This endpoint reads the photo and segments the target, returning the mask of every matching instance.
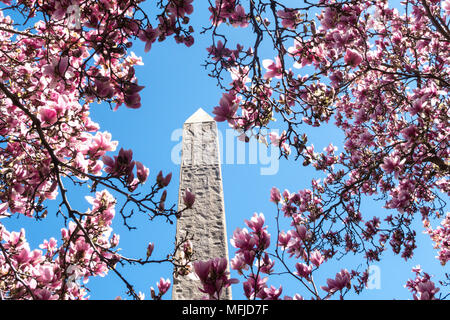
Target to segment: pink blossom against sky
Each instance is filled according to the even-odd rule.
[[[145,86],[140,92],[140,102],[135,95],[137,89],[130,91],[126,102],[132,107],[141,104],[140,109],[132,110],[123,107],[112,113],[106,105],[94,105],[91,111],[93,120],[100,123],[102,132],[111,133],[113,141],[118,141],[117,150],[133,148],[133,158],[140,159],[149,172],[139,164],[136,179],[143,180],[147,176],[156,177],[161,168],[165,177],[170,171],[173,175],[166,202],[177,203],[179,174],[179,167],[171,162],[171,152],[177,141],[172,141],[172,133],[181,126],[186,119],[200,107],[213,116],[213,108],[218,106],[223,93],[206,74],[205,70],[200,66],[207,54],[206,48],[210,45],[208,37],[197,34],[195,42],[189,49],[176,44],[171,40],[159,45],[155,42],[152,34],[141,35],[146,42],[136,41],[132,49],[138,56],[142,56],[144,65],[136,68],[139,85]],[[280,171],[275,176],[260,176],[258,166],[249,164],[244,165],[226,164],[222,166],[228,236],[230,240],[236,228],[261,228],[261,212],[269,226],[268,233],[275,235],[273,228],[276,209],[275,203],[279,193],[270,192],[273,186],[282,186],[292,192],[308,187],[312,179],[318,179],[316,172],[310,169],[299,169],[298,164],[280,159]],[[419,245],[414,258],[406,263],[400,257],[387,253],[382,263],[375,263],[381,270],[381,289],[366,290],[360,297],[352,295],[348,297],[370,299],[411,298],[410,293],[403,286],[409,278],[414,278],[411,268],[420,263],[428,273],[441,273],[441,267],[427,235],[418,234]],[[152,222],[139,215],[131,221],[139,230],[129,232],[118,219],[112,222],[113,229],[121,235],[120,244],[128,253],[145,256],[149,241],[157,244],[151,248],[151,257],[158,257],[166,253],[175,236],[175,228],[158,219]],[[26,230],[31,249],[43,244],[47,248],[52,248],[52,238],[60,234],[62,217],[48,217],[40,223],[40,228],[33,228],[33,223],[25,218],[0,221],[11,230],[19,231],[22,225]],[[167,290],[167,279],[172,280],[170,265],[151,265],[151,272],[145,267],[133,267],[127,274],[139,290],[150,296],[149,288],[151,284],[159,290]],[[327,288],[324,292],[346,284],[346,273],[341,271],[341,264],[357,265],[360,261],[350,256],[339,262],[324,262],[316,252],[311,261],[312,265],[321,264],[324,276],[316,276],[316,281]],[[88,295],[95,299],[113,299],[124,292],[123,285],[111,274],[104,278],[97,277],[90,280],[92,292]],[[328,124],[320,128],[307,128],[308,134],[318,150],[328,147],[331,141],[341,151],[343,134]],[[282,295],[296,292],[296,286],[279,278],[280,282],[272,281],[267,289],[267,294],[278,295],[279,285],[283,284]],[[210,14],[205,4],[197,4],[191,17],[193,23],[208,21]],[[105,134],[96,138],[98,149],[85,152],[99,153],[117,148]],[[361,207],[368,213],[380,215],[379,211],[388,212],[377,202],[367,199]],[[88,209],[95,201],[89,197],[90,205],[84,198],[84,193],[74,189],[77,207]],[[56,111],[43,109],[39,115],[42,121],[50,124],[56,120]],[[234,299],[245,299],[245,292],[241,283],[232,286]],[[351,66],[357,66],[361,61],[350,49],[346,58]],[[395,155],[384,162],[385,169],[395,172],[396,160]],[[100,82],[97,85],[104,96],[109,94],[109,84]],[[306,276],[310,266],[297,266],[293,264],[293,269]],[[420,292],[432,292],[431,284],[421,285]],[[263,72],[272,72],[271,77],[279,76],[267,63]],[[267,52],[266,58],[277,62],[269,48],[264,48]],[[219,130],[225,131],[228,127],[227,122],[218,123]],[[237,250],[229,242],[230,260]],[[42,276],[49,280],[52,276],[50,270],[44,270]],[[49,212],[56,212],[57,204],[49,204]],[[410,135],[414,127],[402,132],[406,137]],[[186,1],[185,12],[190,13],[189,1]],[[238,277],[234,269],[230,276]],[[192,199],[186,196],[185,200],[188,204]],[[333,280],[326,281],[332,274]],[[278,239],[272,238],[272,245]],[[422,228],[418,220],[417,227]]]

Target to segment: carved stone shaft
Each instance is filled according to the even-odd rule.
[[[177,239],[181,238],[187,233],[193,237],[192,244],[194,251],[193,260],[208,260],[214,258],[226,258],[229,262],[226,229],[223,191],[217,125],[213,118],[200,108],[190,117],[185,121],[183,129],[182,156],[181,164],[178,209],[184,208],[182,197],[187,187],[196,195],[194,207],[185,211],[177,221]],[[187,277],[179,276],[173,278],[172,299],[177,300],[197,300],[206,295],[198,290],[200,284],[198,280],[194,280]],[[231,299],[231,288],[229,287],[222,294],[222,299]]]

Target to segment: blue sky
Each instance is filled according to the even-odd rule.
[[[216,81],[210,78],[202,65],[207,55],[206,47],[210,46],[210,35],[199,35],[200,27],[208,24],[209,13],[205,1],[196,1],[203,4],[196,7],[191,19],[196,31],[195,44],[190,48],[176,44],[172,38],[162,43],[155,43],[149,53],[143,53],[143,44],[138,40],[130,50],[143,57],[145,66],[135,68],[140,85],[146,86],[142,93],[142,107],[135,111],[122,106],[114,113],[105,104],[91,106],[91,117],[101,125],[101,129],[111,132],[114,140],[119,140],[119,148],[133,149],[135,159],[140,161],[150,168],[150,176],[153,180],[160,170],[173,173],[172,183],[169,187],[167,203],[177,204],[178,193],[179,166],[172,161],[171,152],[181,140],[173,141],[172,134],[181,128],[185,120],[200,107],[210,113],[220,99],[222,92],[216,85]],[[275,175],[261,175],[261,168],[267,167],[258,159],[258,163],[250,165],[247,148],[245,164],[237,164],[236,149],[233,163],[223,163],[222,170],[228,238],[237,227],[244,227],[244,219],[250,218],[255,211],[264,213],[268,226],[275,226],[276,207],[268,200],[271,187],[276,186],[282,190],[298,191],[309,186],[311,179],[322,177],[312,170],[307,169],[297,162],[280,159],[279,170]],[[380,289],[367,290],[359,296],[349,295],[353,299],[408,299],[412,296],[403,285],[412,276],[411,268],[419,264],[431,274],[436,274],[436,280],[440,279],[445,270],[435,258],[436,253],[428,236],[423,235],[420,221],[416,221],[418,228],[418,246],[414,259],[406,261],[387,250],[382,261],[376,264],[380,273]],[[175,225],[170,225],[162,219],[151,221],[142,216],[137,215],[129,222],[138,229],[129,232],[117,215],[113,226],[115,232],[121,235],[120,246],[126,256],[144,256],[148,242],[155,242],[154,259],[163,258],[173,244],[175,235]],[[49,214],[48,219],[38,222],[22,217],[2,221],[10,231],[23,227],[27,230],[27,237],[33,248],[52,236],[59,240],[63,219]],[[160,277],[172,279],[172,269],[170,263],[146,266],[130,266],[124,273],[137,290],[149,295],[150,286],[155,287]],[[125,287],[112,272],[108,277],[91,279],[88,285],[92,299],[112,299],[119,295],[124,296]],[[362,258],[348,256],[340,261],[333,260],[325,263],[315,278],[319,285],[325,285],[326,277],[333,276],[343,267],[350,269],[363,262]],[[308,129],[309,139],[319,151],[331,142],[341,146],[342,134],[330,125],[316,130]],[[283,294],[291,295],[304,292],[302,288],[294,282],[275,276],[270,278],[269,285],[284,286]],[[367,199],[362,204],[365,215],[385,215],[386,211],[382,209],[382,203]],[[85,211],[90,205],[83,199],[88,191],[71,188],[73,206]],[[242,283],[233,286],[233,298],[244,299]],[[251,35],[251,30],[247,28],[238,34],[233,30],[235,35],[246,42]],[[220,122],[217,126],[224,136],[228,125]],[[264,58],[274,58],[270,48],[265,48],[267,54]],[[234,257],[234,249],[229,243],[230,258]],[[49,207],[55,209],[58,203],[48,203]],[[272,235],[276,235],[276,229],[268,228]],[[170,299],[171,291],[164,298]]]

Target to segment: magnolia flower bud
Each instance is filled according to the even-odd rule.
[[[154,301],[156,299],[156,295],[155,290],[152,286],[150,289],[151,295],[151,297]]]
[[[154,249],[154,243],[152,243],[150,242],[147,248],[147,258],[149,258],[151,256]]]
[[[161,197],[160,201],[163,202],[165,202],[167,195],[167,190],[164,190],[161,196]]]
[[[172,173],[170,173],[166,176],[164,177],[162,173],[162,171],[160,171],[157,176],[157,182],[158,186],[162,188],[162,187],[166,187],[170,182],[171,181]]]
[[[311,27],[311,31],[314,36],[316,35],[316,25],[314,21],[311,21],[311,25],[310,25]]]
[[[275,203],[279,203],[281,199],[281,195],[279,189],[275,187],[274,186],[271,190],[270,195],[270,201]]]
[[[192,248],[192,244],[189,240],[184,243],[183,251],[186,257],[190,257],[191,256],[193,252]]]
[[[159,288],[160,295],[164,295],[167,292],[171,285],[171,281],[169,279],[165,279],[161,278],[159,282],[157,284],[158,290]]]
[[[191,208],[193,205],[195,201],[195,195],[192,193],[191,193],[189,189],[186,189],[185,193],[183,197],[183,201],[187,208]]]
[[[146,181],[149,174],[149,169],[144,166],[141,162],[136,162],[137,175],[137,179],[138,177],[140,183],[144,183]]]

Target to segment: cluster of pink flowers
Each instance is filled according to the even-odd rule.
[[[405,286],[412,293],[415,300],[435,300],[438,298],[436,295],[441,289],[436,287],[433,281],[431,281],[431,276],[425,272],[423,272],[420,266],[417,266],[411,270],[416,274],[416,278],[408,280]]]
[[[256,19],[248,20],[257,32],[252,51],[242,52],[237,59],[229,59],[230,53],[212,55],[214,68],[226,66],[232,77],[227,94],[232,93],[235,98],[232,111],[233,121],[229,124],[240,132],[270,128],[272,121],[282,120],[285,129],[281,135],[273,133],[268,137],[273,145],[278,146],[285,157],[301,158],[304,166],[311,166],[325,176],[311,181],[311,187],[292,193],[272,188],[270,199],[291,222],[292,229],[278,234],[278,245],[292,257],[301,258],[292,274],[308,282],[315,268],[310,255],[316,248],[326,261],[333,258],[337,251],[362,253],[368,262],[379,260],[388,247],[405,259],[411,259],[417,246],[416,231],[412,226],[413,216],[422,213],[426,230],[438,251],[437,259],[445,266],[449,258],[449,217],[442,205],[440,192],[448,195],[450,189],[448,178],[450,151],[446,143],[448,134],[448,71],[449,57],[441,54],[449,50],[448,33],[445,28],[450,7],[447,1],[407,1],[407,15],[398,9],[390,7],[388,1],[340,3],[324,0],[315,6],[320,12],[313,19],[299,10],[280,4],[256,2],[249,12],[257,12]],[[331,143],[320,153],[307,140],[305,125],[317,127],[333,122],[342,131],[344,139],[341,152]],[[350,280],[357,277],[362,284],[365,276],[343,270],[324,287],[329,294],[349,290]],[[382,199],[385,209],[395,213],[368,217],[361,209],[361,200],[367,197]],[[248,250],[241,249],[233,264],[241,273],[249,269],[251,257]],[[238,230],[233,241],[245,247],[255,245],[250,231]],[[274,49],[275,59],[265,59],[259,56],[264,38]],[[217,121],[229,121],[227,114],[230,104],[224,99],[216,110],[219,114]],[[232,13],[234,1],[224,1],[224,13]],[[217,11],[212,24],[225,21]],[[441,225],[433,229],[431,219],[440,218]],[[412,37],[405,25],[422,37]],[[252,277],[253,287],[263,281]],[[231,37],[220,37],[221,42],[232,41]],[[221,75],[218,71],[212,75],[220,81]],[[312,246],[312,242],[320,243],[320,248]]]
[[[242,27],[244,28],[248,26],[248,17],[243,6],[239,5],[236,5],[236,0],[215,0],[215,6],[210,6],[209,9],[212,14],[210,19],[213,25],[219,25],[223,22],[229,22],[232,26],[237,27]]]
[[[158,295],[157,293],[156,295],[155,290],[152,286],[150,290],[151,292],[151,298],[154,300],[161,300],[162,296],[168,291],[171,285],[171,281],[168,279],[160,278],[160,279],[157,283],[157,287],[159,291]]]
[[[246,280],[243,284],[244,294],[249,299],[279,300],[283,290],[282,286],[276,287],[267,285],[269,278],[274,272],[275,261],[270,258],[275,256],[285,266],[284,254],[279,254],[278,249],[288,252],[290,257],[294,257],[300,261],[295,264],[295,271],[287,270],[291,274],[305,286],[312,295],[312,299],[327,299],[339,292],[341,299],[351,288],[351,280],[356,277],[360,280],[360,286],[364,286],[367,279],[367,273],[361,274],[355,271],[350,272],[343,268],[335,277],[327,279],[327,285],[319,287],[327,293],[324,295],[317,291],[313,275],[327,259],[326,255],[331,255],[328,253],[324,254],[320,249],[312,249],[314,242],[312,234],[303,223],[299,219],[293,218],[292,229],[287,232],[279,231],[278,236],[277,248],[274,254],[269,254],[270,236],[267,232],[267,226],[264,226],[265,220],[263,214],[254,214],[252,218],[244,221],[251,230],[237,228],[233,233],[233,237],[230,241],[233,246],[238,249],[234,257],[231,261],[231,268],[237,271],[241,276],[245,274]],[[270,200],[278,205],[282,202],[288,203],[288,194],[284,192],[284,200],[278,189],[272,188]],[[282,299],[304,299],[301,295],[295,293],[294,297],[285,295]],[[267,276],[262,277],[263,273]]]
[[[222,65],[227,68],[231,65],[234,65],[239,58],[242,53],[251,54],[251,49],[249,49],[245,52],[243,47],[239,44],[237,44],[235,49],[229,49],[224,42],[218,39],[217,43],[213,43],[210,47],[206,48],[207,51],[212,60],[218,62],[222,60],[226,60],[226,63],[221,62]],[[244,67],[236,70],[244,71],[249,70]],[[230,70],[234,68],[232,66]],[[245,79],[245,76],[241,77]]]
[[[265,220],[264,215],[255,213],[250,220],[245,220],[245,224],[251,229],[250,233],[247,228],[242,229],[238,228],[233,232],[233,236],[230,241],[233,246],[238,249],[235,256],[231,262],[231,267],[236,270],[242,272],[243,269],[247,270],[248,266],[252,266],[256,257],[258,257],[270,246],[270,235],[267,231],[267,227],[263,227]],[[272,268],[266,266],[263,270],[267,272]]]
[[[43,219],[48,215],[45,200],[53,200],[60,194],[62,201],[59,212],[66,218],[69,227],[62,230],[62,241],[46,240],[40,247],[48,252],[30,249],[25,237],[25,230],[18,233],[7,231],[4,225],[0,223],[0,288],[1,298],[26,299],[87,299],[85,285],[91,276],[104,276],[119,260],[123,262],[126,258],[117,254],[114,248],[119,242],[119,235],[111,235],[111,226],[115,213],[114,207],[117,201],[107,190],[99,192],[98,188],[102,186],[126,196],[126,202],[135,205],[142,211],[146,210],[149,214],[176,215],[176,210],[163,209],[167,191],[163,191],[160,202],[153,199],[160,190],[168,187],[172,174],[159,174],[150,194],[133,193],[148,180],[149,170],[144,164],[133,159],[132,151],[121,148],[116,156],[107,155],[116,150],[118,142],[90,118],[90,106],[93,101],[109,103],[115,111],[122,105],[132,109],[141,108],[141,93],[144,87],[138,84],[134,68],[142,64],[142,59],[129,50],[133,45],[132,40],[137,38],[144,42],[145,51],[149,51],[155,43],[173,35],[176,41],[190,46],[194,43],[188,17],[193,11],[192,0],[175,0],[157,5],[161,11],[153,25],[139,6],[142,1],[60,1],[50,0],[44,4],[30,1],[2,1],[12,5],[12,10],[32,11],[33,22],[24,27],[0,10],[0,39],[2,52],[10,52],[0,57],[0,135],[7,138],[0,149],[0,158],[2,182],[0,186],[0,218],[17,214]],[[86,198],[92,206],[86,213],[71,206],[70,188],[66,190],[65,179],[91,188],[95,194]],[[186,207],[191,207],[195,199],[192,193],[186,193]],[[167,282],[161,282],[159,297],[168,290]],[[123,206],[122,215],[126,226],[128,216]],[[138,299],[138,294],[131,290],[129,294]],[[147,252],[149,257],[154,249],[151,245]],[[149,263],[148,259],[134,260]]]
[[[219,103],[219,106],[215,107],[212,113],[216,115],[214,119],[219,122],[226,121],[226,120],[231,123],[233,123],[233,119],[235,115],[238,105],[237,97],[231,93],[224,93]]]
[[[167,8],[168,8],[170,12],[176,16],[181,17],[192,14],[194,9],[192,4],[193,0],[171,0]]]
[[[70,220],[68,227],[61,229],[62,244],[58,246],[58,241],[53,238],[46,240],[36,249],[32,250],[26,239],[24,228],[20,232],[8,231],[0,223],[0,268],[2,275],[0,282],[2,289],[3,299],[42,299],[46,300],[63,299],[88,299],[88,293],[85,286],[91,276],[105,276],[108,272],[120,259],[119,255],[112,249],[118,245],[118,235],[111,235],[112,231],[110,226],[115,214],[115,200],[107,190],[96,193],[95,197],[87,197],[88,202],[93,206],[85,213],[87,218],[81,219],[79,226]],[[94,241],[94,246],[86,241]]]
[[[450,259],[450,213],[447,213],[445,217],[441,222],[440,226],[439,226],[434,229],[430,226],[430,222],[428,219],[424,220],[424,225],[426,229],[425,232],[428,234],[435,244],[435,248],[439,250],[437,258],[444,267]]]
[[[117,178],[122,178],[127,184],[129,190],[134,190],[139,184],[143,184],[148,179],[149,169],[145,167],[142,163],[132,160],[133,155],[132,150],[125,150],[121,148],[117,156],[114,156],[114,159],[110,157],[105,155],[102,159],[107,168],[103,169],[110,175]],[[136,165],[136,177],[133,171]],[[165,187],[168,183],[164,185]]]
[[[280,147],[283,152],[283,154],[288,155],[292,152],[291,151],[290,145],[287,141],[286,133],[284,130],[279,136],[277,132],[273,132],[269,133],[269,137],[272,144],[273,145],[277,147]]]
[[[278,2],[252,1],[247,8],[242,0],[218,0],[210,3],[211,20],[212,44],[208,49],[212,76],[222,84],[222,71],[230,73],[232,81],[213,112],[217,121],[226,121],[241,133],[241,140],[249,141],[247,134],[254,129],[269,128],[273,120],[281,119],[286,128],[281,135],[271,134],[269,140],[281,149],[284,156],[303,160],[303,165],[313,167],[325,177],[311,180],[311,187],[292,193],[272,188],[270,199],[290,223],[290,231],[278,231],[275,255],[269,255],[270,237],[262,213],[245,222],[249,229],[236,229],[231,242],[238,250],[230,266],[241,273],[249,271],[243,289],[248,298],[279,299],[283,289],[267,285],[267,275],[273,273],[274,261],[280,251],[298,260],[287,272],[301,282],[315,298],[319,298],[312,274],[339,252],[363,252],[367,261],[379,260],[386,244],[405,259],[412,258],[416,245],[416,231],[411,228],[414,215],[421,214],[426,230],[435,244],[440,262],[445,265],[449,258],[449,215],[444,213],[438,193],[449,194],[448,95],[449,44],[448,25],[450,2],[413,0],[401,3],[407,10],[390,9],[387,0],[343,2],[324,0],[308,6],[320,10],[315,17]],[[121,257],[112,250],[118,243],[118,235],[110,236],[115,200],[106,190],[88,198],[93,208],[82,214],[70,206],[62,177],[66,177],[79,184],[91,179],[94,192],[100,184],[118,191],[115,178],[121,181],[128,201],[133,201],[140,208],[164,215],[167,191],[162,192],[159,202],[151,199],[170,183],[171,175],[158,174],[150,197],[143,197],[157,208],[149,208],[127,194],[148,180],[149,169],[133,159],[131,150],[122,149],[113,158],[106,154],[116,150],[117,142],[89,118],[90,102],[97,101],[135,109],[141,107],[141,87],[135,76],[135,66],[142,65],[142,59],[127,51],[134,45],[131,39],[141,39],[146,53],[158,42],[173,36],[175,41],[190,46],[195,42],[189,16],[194,12],[193,0],[171,0],[158,2],[159,13],[153,21],[139,7],[140,1],[47,1],[44,6],[41,2],[3,0],[12,9],[47,17],[24,30],[0,10],[0,41],[3,54],[0,58],[0,133],[4,139],[0,152],[0,217],[19,214],[45,218],[44,202],[61,194],[69,228],[63,230],[61,247],[53,237],[41,245],[48,253],[30,249],[23,232],[9,232],[0,223],[1,288],[11,288],[6,294],[14,298],[84,298],[86,294],[79,280],[107,273]],[[305,126],[319,127],[331,123],[341,130],[344,141],[341,153],[331,144],[319,153],[307,140]],[[217,299],[218,288],[230,284],[223,262],[216,260],[197,266],[206,294]],[[338,292],[343,296],[357,277],[362,285],[367,276],[343,269],[322,288],[329,297]],[[426,273],[416,270],[416,279],[407,284],[416,299],[436,298],[437,289]],[[234,50],[227,47],[231,39],[218,28],[245,28],[251,24],[255,34],[249,48],[238,42]],[[368,217],[360,211],[362,199],[372,196],[383,199],[385,209],[395,212],[385,217]],[[186,189],[183,200],[187,210],[194,205],[195,194]],[[275,60],[259,58],[266,40],[274,51],[270,56]],[[151,293],[154,299],[168,291],[169,283],[162,279],[158,286],[161,294]],[[431,218],[443,216],[441,225],[433,229]],[[153,245],[148,245],[147,258],[152,254]]]
[[[273,272],[274,262],[269,257],[266,251],[270,245],[270,235],[267,231],[267,226],[264,226],[265,218],[261,212],[258,216],[256,212],[250,220],[245,220],[246,225],[250,228],[251,232],[246,228],[242,229],[238,228],[234,231],[233,236],[230,242],[237,250],[234,257],[231,261],[231,268],[238,271],[239,274],[243,274],[245,269],[250,271],[246,281],[243,283],[244,293],[248,299],[260,298],[261,299],[277,299],[282,292],[282,288],[276,289],[272,286],[269,288],[266,284],[268,277],[261,278],[259,274],[270,274]],[[257,265],[257,271],[252,267]]]
[[[189,23],[189,16],[194,12],[193,0],[171,0],[165,5],[163,14],[158,15],[159,22],[158,26],[154,28],[150,25],[145,29],[139,31],[139,39],[146,43],[145,48],[146,52],[150,50],[152,45],[157,39],[160,41],[164,40],[168,37],[173,35],[176,42],[178,43],[182,43],[189,47],[193,45],[194,41],[192,34],[194,30],[192,26],[188,26],[186,29],[181,26]]]
[[[194,270],[196,275],[200,281],[202,286],[200,289],[200,291],[207,294],[207,299],[218,300],[221,298],[224,291],[227,288],[232,284],[238,282],[238,280],[233,278],[229,278],[229,273],[227,270],[227,260],[224,258],[217,258],[206,261],[200,261],[194,262]]]
[[[351,288],[351,277],[350,273],[346,270],[341,270],[338,274],[337,272],[335,279],[327,279],[327,286],[322,286],[321,288],[326,291],[330,294],[332,294],[338,291],[341,291],[346,288],[349,289]]]
[[[195,201],[195,194],[191,192],[189,188],[187,189],[186,189],[182,198],[183,199],[183,203],[185,204],[187,208],[191,208],[193,205]]]
[[[306,217],[302,214],[303,210],[308,210],[304,205],[311,201],[312,194],[308,192],[302,191],[292,194],[285,190],[282,195],[277,188],[273,187],[270,194],[270,201],[278,205],[282,203],[281,211],[292,220],[292,229],[286,232],[282,231],[278,233],[278,241],[277,246],[282,250],[288,252],[290,257],[294,257],[302,261],[295,264],[296,271],[294,274],[310,283],[313,283],[312,274],[315,271],[325,262],[327,258],[332,256],[331,252],[327,251],[323,253],[319,250],[312,247],[314,244],[313,233],[308,226],[308,222],[315,219],[315,216],[310,215]],[[327,280],[328,287],[321,287],[331,295],[349,285],[350,281],[345,282],[345,286],[340,287],[344,282],[343,280],[349,272],[343,270],[337,275],[335,280],[331,279]],[[316,201],[317,205],[321,201]]]
[[[267,71],[264,76],[264,79],[269,79],[274,78],[281,79],[283,74],[283,67],[281,63],[279,56],[275,57],[275,61],[268,59],[263,60],[262,62],[264,67]]]
[[[283,9],[285,10],[281,10],[277,11],[277,16],[282,19],[282,24],[284,28],[290,29],[294,30],[301,21],[299,11],[290,9]]]

